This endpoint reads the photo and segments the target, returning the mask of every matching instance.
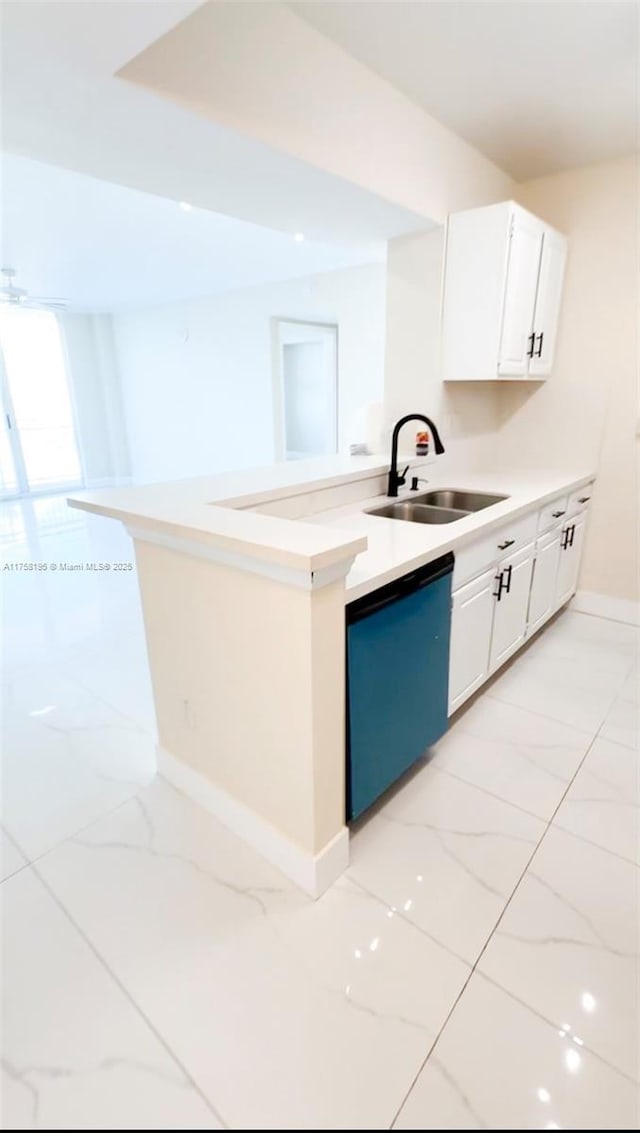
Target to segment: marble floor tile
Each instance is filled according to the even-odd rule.
[[[572,833],[581,836],[640,865],[640,766],[637,753],[630,748],[597,737],[554,819],[555,824]]]
[[[458,717],[450,730],[435,747],[434,766],[487,791],[543,819],[551,817],[591,743],[590,736],[553,720],[491,697],[481,697]]]
[[[553,826],[548,832],[478,964],[481,971],[576,1040],[631,1077],[638,1075],[638,980],[639,972],[638,871],[631,863]]]
[[[13,841],[1,827],[0,829],[0,881],[3,881],[24,867],[26,860],[23,855]]]
[[[597,733],[616,698],[628,669],[625,662],[625,672],[614,670],[596,660],[568,656],[548,655],[544,652],[531,650],[521,657],[516,659],[488,686],[487,695],[551,718],[592,736]]]
[[[430,939],[352,882],[342,881],[315,903],[305,897],[259,857],[188,800],[159,782],[76,838],[66,841],[38,864],[50,886],[225,1120],[236,1128],[383,1128],[388,1126],[468,976],[470,968]]]
[[[640,1120],[640,1098],[637,1086],[558,1030],[476,973],[471,979],[393,1126],[397,1129],[636,1129]]]
[[[13,676],[5,676],[2,730],[3,750],[3,824],[25,855],[32,860],[131,796],[139,785],[150,781],[155,773],[156,749],[153,736],[125,716],[120,715],[73,680],[43,666],[23,667]]]
[[[138,639],[135,643],[130,642],[125,651],[116,646],[87,650],[83,657],[81,666],[74,674],[76,680],[89,692],[102,699],[114,709],[155,737],[157,733],[155,710],[150,676],[144,643]]]
[[[640,674],[635,665],[606,717],[599,734],[602,738],[623,744],[633,749],[637,754],[640,750]]]
[[[352,837],[349,876],[470,964],[475,962],[544,831],[544,823],[525,812],[428,765],[413,776]]]
[[[634,660],[638,659],[640,651],[640,630],[634,626],[584,614],[567,609],[532,640],[531,655],[553,657],[560,660],[586,662],[601,670],[605,670],[624,678]]]
[[[2,1111],[4,1128],[83,1129],[141,1128],[148,1129],[222,1128],[219,1119],[55,902],[32,869],[25,869],[2,886],[4,914],[3,943],[3,1070]]]

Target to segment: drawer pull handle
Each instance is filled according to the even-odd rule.
[[[515,543],[514,539],[504,541],[503,543],[498,544],[498,549],[502,550],[506,549]]]
[[[564,510],[559,510],[552,513],[552,517],[555,518],[559,518],[565,514],[566,513],[566,509]],[[583,501],[578,501],[581,502]]]
[[[590,500],[590,496],[586,496],[588,497],[582,497],[578,499],[578,503],[583,504],[589,501]]]

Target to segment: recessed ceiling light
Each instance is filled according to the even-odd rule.
[[[192,205],[185,201],[180,201],[179,204],[180,209],[186,212],[190,212],[192,209]]]
[[[303,233],[299,232],[295,234],[295,241],[299,243],[303,242],[305,238]]]

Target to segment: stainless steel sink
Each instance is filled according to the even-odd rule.
[[[449,523],[464,517],[469,513],[462,510],[439,506],[429,506],[415,500],[409,500],[388,504],[382,507],[370,510],[367,514],[417,523],[430,524],[440,524]]]
[[[478,511],[509,498],[505,495],[491,494],[473,491],[463,491],[448,489],[440,490],[434,490],[416,495],[411,502],[415,504],[421,504],[439,508],[454,509],[468,513]]]

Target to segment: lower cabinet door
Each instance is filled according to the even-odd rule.
[[[585,515],[576,517],[563,526],[560,543],[559,560],[556,585],[555,608],[559,607],[569,600],[576,591],[585,529]]]
[[[538,541],[535,554],[529,606],[527,635],[533,634],[547,621],[556,608],[556,588],[560,549],[561,533],[559,529],[549,533]]]
[[[492,569],[453,593],[452,603],[451,642],[449,680],[449,712],[450,716],[488,677],[489,655],[494,604],[495,571]]]
[[[534,553],[533,545],[530,545],[512,557],[501,562],[496,572],[495,581],[496,596],[494,610],[489,669],[492,673],[519,648],[526,636],[527,618]]]

